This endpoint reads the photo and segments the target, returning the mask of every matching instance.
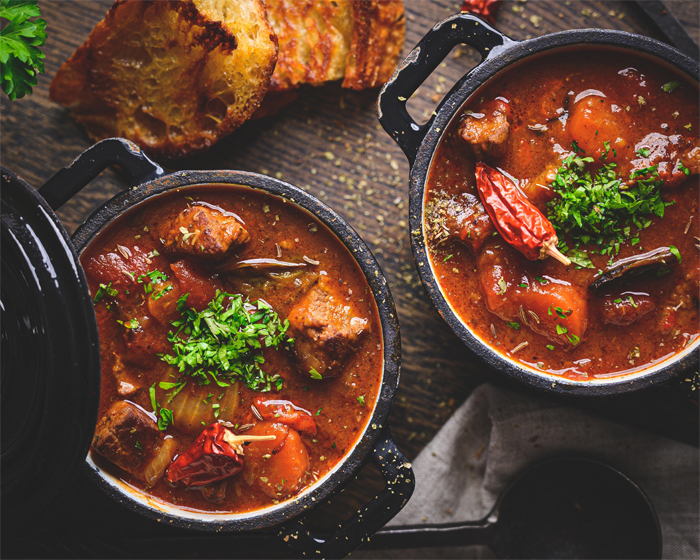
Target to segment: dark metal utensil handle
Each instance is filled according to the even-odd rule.
[[[371,540],[371,536],[388,522],[404,507],[414,490],[414,475],[410,464],[395,444],[388,427],[382,431],[365,461],[374,463],[380,471],[387,486],[371,501],[356,513],[333,534],[328,536],[314,534],[306,526],[302,517],[283,524],[277,532],[278,537],[285,541],[296,553],[303,553],[305,558],[313,557],[322,558],[342,558],[366,542]]]
[[[419,126],[411,117],[406,108],[406,101],[430,75],[456,45],[464,43],[478,50],[482,57],[482,61],[492,56],[514,42],[481,19],[471,14],[461,13],[450,17],[435,25],[416,46],[399,66],[390,80],[383,87],[377,100],[377,111],[379,120],[383,127],[405,153],[412,166],[418,149],[429,128],[435,113],[428,123]]]
[[[637,3],[658,28],[668,41],[682,52],[696,60],[700,59],[700,48],[678,20],[662,1],[658,0],[638,0]]]
[[[121,166],[132,179],[132,186],[144,182],[157,178],[165,174],[164,169],[148,158],[137,145],[130,141],[122,138],[110,138],[101,141],[89,148],[80,155],[68,166],[60,170],[52,177],[38,190],[41,195],[54,210],[58,209],[110,165],[115,164]]]
[[[492,530],[495,520],[488,517],[479,521],[444,524],[424,524],[420,525],[388,527],[378,531],[364,547],[368,549],[410,549],[428,547],[464,546],[479,545],[489,545],[492,537]]]

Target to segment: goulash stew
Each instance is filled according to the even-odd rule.
[[[449,303],[469,328],[496,351],[539,370],[582,382],[634,372],[670,357],[688,347],[698,337],[699,219],[698,209],[700,154],[697,84],[651,60],[610,51],[589,49],[542,56],[506,71],[473,95],[446,131],[432,160],[425,197],[424,229],[433,270]]]
[[[365,277],[345,246],[321,222],[289,202],[245,187],[202,186],[179,189],[140,204],[96,236],[81,257],[95,302],[101,347],[102,385],[100,412],[92,447],[98,465],[154,498],[179,507],[212,512],[247,512],[290,499],[330,471],[350,451],[366,427],[380,388],[383,365],[383,348],[377,308]]]

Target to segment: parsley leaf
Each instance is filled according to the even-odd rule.
[[[566,254],[572,263],[583,268],[588,268],[592,269],[595,268],[587,252],[583,250],[571,249]]]
[[[118,289],[112,288],[112,283],[111,281],[106,285],[101,282],[98,289],[92,302],[96,303],[100,301],[105,295],[108,295],[114,297],[119,294]]]
[[[681,85],[682,84],[678,81],[673,80],[675,81],[668,82],[662,85],[662,90],[667,93],[671,93]]]
[[[312,379],[322,379],[322,375],[314,368],[312,367],[309,371],[309,373]]]
[[[264,363],[263,348],[277,348],[284,342],[291,344],[290,340],[285,337],[289,324],[288,320],[281,322],[277,314],[265,301],[259,300],[253,303],[241,296],[217,291],[216,296],[201,313],[187,307],[187,293],[178,299],[179,319],[171,322],[176,331],[168,333],[168,339],[173,346],[173,353],[160,355],[161,359],[197,381],[201,385],[208,385],[213,380],[218,386],[226,387],[239,378],[250,389],[263,392],[282,388],[283,379],[277,375],[270,376],[260,368]]]
[[[46,36],[46,20],[38,18],[41,14],[36,0],[0,0],[0,17],[10,21],[0,32],[0,85],[11,101],[32,93],[32,88],[37,85],[37,74],[44,71],[44,54],[38,47],[45,46]]]
[[[681,263],[681,255],[679,251],[675,246],[671,245],[669,248],[670,252],[676,257],[679,263]]]
[[[357,401],[358,401],[360,405],[365,406],[365,396],[363,395],[361,395],[357,397]]]
[[[507,322],[507,325],[512,328],[516,330],[517,330],[520,328],[520,324],[517,322]]]

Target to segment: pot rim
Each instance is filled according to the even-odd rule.
[[[343,243],[357,263],[365,277],[374,297],[381,325],[383,341],[383,366],[380,390],[371,415],[362,433],[349,453],[327,474],[293,499],[258,510],[240,514],[213,514],[179,508],[157,501],[99,469],[88,454],[85,467],[89,477],[112,498],[123,505],[157,521],[167,520],[171,524],[182,528],[206,531],[235,531],[265,529],[287,521],[323,503],[346,483],[362,464],[377,439],[386,427],[400,378],[400,340],[398,318],[387,280],[375,258],[365,243],[349,224],[331,208],[310,194],[295,186],[277,179],[252,172],[222,170],[218,171],[180,171],[151,180],[121,192],[93,212],[71,237],[79,256],[97,234],[136,205],[176,190],[210,185],[217,186],[237,186],[257,190],[290,202],[317,218]]]
[[[411,242],[414,258],[421,280],[434,306],[460,340],[491,368],[531,387],[560,394],[586,397],[603,396],[633,391],[664,382],[698,364],[699,337],[680,352],[667,359],[628,374],[592,381],[574,381],[528,367],[494,350],[468,327],[459,317],[443,294],[434,272],[426,247],[423,224],[423,211],[425,199],[425,186],[436,149],[445,131],[470,97],[498,75],[527,58],[579,46],[591,49],[627,50],[637,55],[655,59],[660,63],[674,68],[696,82],[700,81],[700,68],[697,62],[674,48],[654,39],[617,30],[583,29],[562,31],[523,41],[513,41],[504,36],[504,43],[460,79],[445,97],[435,112],[434,118],[426,125],[427,131],[420,143],[409,177],[409,222]],[[436,26],[434,30],[453,18],[448,18]]]

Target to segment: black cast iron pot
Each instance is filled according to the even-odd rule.
[[[428,258],[423,221],[425,187],[433,156],[443,134],[471,96],[490,80],[522,60],[558,50],[589,48],[605,49],[611,52],[632,51],[679,70],[695,81],[700,79],[698,62],[665,44],[653,39],[620,31],[591,29],[564,31],[524,41],[514,41],[476,16],[462,13],[450,17],[435,25],[410,53],[381,91],[377,102],[378,120],[404,152],[411,166],[409,181],[409,228],[414,256],[421,279],[435,307],[455,333],[472,351],[491,367],[518,381],[534,387],[556,393],[585,396],[611,395],[636,390],[669,380],[684,372],[697,370],[700,339],[672,358],[637,373],[593,381],[577,382],[529,368],[498,353],[476,336],[452,309],[442,292]],[[479,51],[483,60],[458,81],[445,97],[426,124],[418,125],[407,112],[406,101],[438,66],[454,46],[463,43]],[[684,391],[697,401],[696,381],[686,382],[684,374],[680,379]]]
[[[291,500],[246,514],[205,514],[156,503],[99,468],[88,454],[85,465],[90,478],[116,501],[149,518],[187,529],[235,532],[259,530],[282,539],[304,557],[344,557],[385,524],[405,505],[415,487],[411,467],[394,443],[387,422],[399,381],[400,363],[400,341],[397,315],[386,279],[374,257],[356,232],[335,212],[310,194],[282,181],[254,173],[237,171],[185,171],[169,174],[145,156],[136,145],[122,139],[107,139],[89,148],[69,166],[61,170],[36,192],[22,180],[3,169],[3,244],[20,252],[11,264],[3,255],[3,282],[10,279],[12,270],[25,271],[17,285],[28,284],[27,293],[46,294],[46,285],[56,287],[43,300],[57,300],[56,309],[44,309],[40,300],[37,310],[16,309],[21,298],[3,288],[3,358],[14,345],[26,344],[5,322],[22,324],[35,320],[41,328],[31,330],[35,336],[28,341],[34,355],[48,354],[30,367],[39,373],[31,394],[53,393],[56,402],[50,408],[57,427],[72,431],[72,436],[44,442],[46,454],[68,447],[72,458],[71,466],[52,469],[52,485],[65,486],[76,466],[85,460],[96,421],[100,384],[99,351],[94,311],[78,256],[102,229],[132,207],[172,189],[184,189],[203,184],[242,185],[285,199],[317,217],[344,243],[363,271],[378,307],[384,345],[384,366],[380,394],[364,433],[343,460],[329,474]],[[304,513],[322,504],[349,482],[364,463],[375,463],[386,482],[386,488],[331,535],[314,535],[304,524]],[[101,206],[77,230],[70,241],[51,210],[61,206],[111,164],[118,164],[132,180],[132,186]],[[13,441],[19,442],[12,455],[3,442],[3,509],[33,501],[26,497],[37,477],[25,475],[20,464],[34,451],[33,462],[42,464],[42,455],[29,444],[29,432],[18,422]],[[3,409],[10,400],[9,381],[22,365],[3,361]],[[5,236],[15,230],[27,233],[29,238],[5,241]],[[26,410],[23,417],[36,417],[41,403]],[[59,233],[52,245],[42,240],[46,233]],[[59,372],[67,378],[67,387],[56,387]],[[46,277],[35,282],[31,279],[36,269]],[[54,369],[46,369],[46,362],[54,363]],[[75,288],[69,294],[63,284]],[[73,279],[62,282],[69,272]],[[70,418],[59,419],[72,411]]]

